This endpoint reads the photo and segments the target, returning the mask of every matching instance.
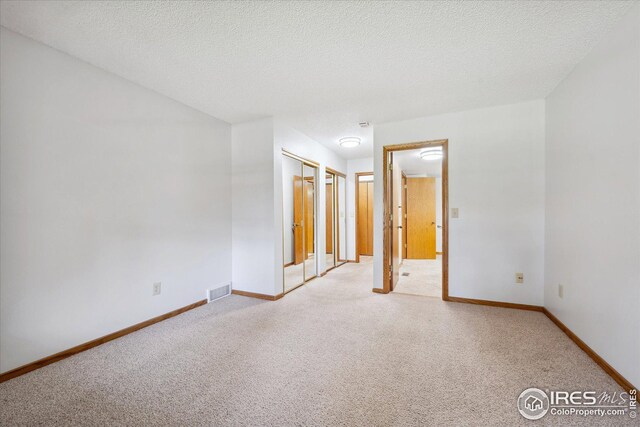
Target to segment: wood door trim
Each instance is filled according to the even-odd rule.
[[[389,224],[389,220],[391,209],[389,197],[388,180],[389,179],[388,162],[389,153],[396,151],[403,151],[436,146],[441,146],[443,151],[442,168],[442,210],[443,228],[442,237],[443,243],[442,278],[442,299],[447,301],[448,295],[448,236],[449,232],[448,215],[448,139],[407,143],[384,146],[383,151],[383,252],[383,287],[384,293],[388,293],[391,289],[390,262],[391,258],[390,247],[391,229]]]
[[[287,156],[300,161],[314,167],[318,168],[321,167],[319,163],[309,159],[304,158],[288,151],[284,149],[282,149],[282,153]]]
[[[358,263],[360,262],[360,257],[359,230],[358,226],[359,216],[359,210],[358,206],[359,198],[359,180],[361,176],[372,176],[375,174],[372,172],[358,172],[354,174],[355,178],[355,229],[355,262]]]
[[[326,172],[339,176],[340,176],[346,179],[346,174],[344,174],[333,169],[329,167],[325,167]]]
[[[101,337],[73,347],[43,358],[0,374],[0,383],[4,382],[58,361],[62,360],[105,343],[116,339],[154,324],[178,315],[195,308],[207,304],[207,300],[205,299],[139,323]]]

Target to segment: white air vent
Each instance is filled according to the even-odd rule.
[[[232,290],[231,283],[226,284],[214,289],[207,290],[207,296],[208,302],[214,301],[224,297],[230,295]]]

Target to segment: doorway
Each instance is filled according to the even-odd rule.
[[[361,172],[355,174],[355,220],[356,242],[356,250],[355,261],[360,263],[360,255],[364,256],[373,257],[373,217],[374,195],[374,189],[373,172]]]
[[[382,293],[395,291],[420,295],[439,296],[445,301],[448,297],[448,202],[448,140],[438,140],[388,146],[383,147],[384,213],[383,242],[383,261],[384,277]]]

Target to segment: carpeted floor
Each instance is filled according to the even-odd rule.
[[[397,294],[382,295],[371,292],[372,273],[370,261],[360,265],[348,263],[273,302],[237,296],[228,297],[7,382],[0,384],[0,425],[176,425],[193,426],[216,425],[339,425],[343,426],[456,425],[533,425],[519,415],[515,403],[520,392],[529,387],[574,390],[587,389],[621,391],[618,385],[541,313],[443,302],[435,298]],[[628,417],[611,419],[545,416],[537,425],[588,424],[622,425],[631,421]]]
[[[435,297],[442,298],[442,255],[437,255],[435,260],[419,259],[404,259],[399,270],[399,278],[393,292],[414,295],[430,296]],[[408,276],[404,276],[403,273],[408,273]]]

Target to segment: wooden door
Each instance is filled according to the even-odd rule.
[[[307,259],[310,253],[312,254],[315,252],[314,247],[315,246],[314,237],[315,233],[314,228],[315,225],[314,220],[315,213],[314,198],[314,184],[313,180],[305,179],[305,210],[304,214],[305,220],[304,227],[305,225],[305,234],[306,240],[305,244],[304,259]]]
[[[374,193],[374,181],[368,181],[367,184],[367,251],[367,255],[373,256],[373,215]]]
[[[401,186],[402,200],[402,210],[401,214],[402,232],[402,258],[405,259],[407,258],[407,226],[406,222],[407,214],[406,216],[407,208],[407,193],[406,189],[407,187],[406,182],[407,178],[403,173],[402,178]]]
[[[303,189],[302,178],[299,176],[293,176],[293,221],[294,245],[294,264],[299,264],[304,260],[303,247],[303,229],[302,225],[303,217]]]
[[[395,287],[399,278],[400,251],[399,244],[399,238],[400,228],[402,221],[397,208],[399,206],[400,196],[399,192],[394,190],[396,182],[394,180],[396,176],[393,170],[393,152],[389,152],[390,156],[389,163],[391,166],[390,180],[391,210],[392,215],[391,226],[392,237],[391,242],[391,292]]]
[[[407,259],[436,259],[436,199],[435,178],[429,177],[427,178],[407,178]]]
[[[333,196],[333,184],[328,183],[326,186],[326,208],[325,212],[326,224],[326,235],[325,239],[326,245],[326,254],[333,254],[333,237],[334,219]]]
[[[358,245],[359,255],[372,256],[373,254],[373,181],[358,182]]]

